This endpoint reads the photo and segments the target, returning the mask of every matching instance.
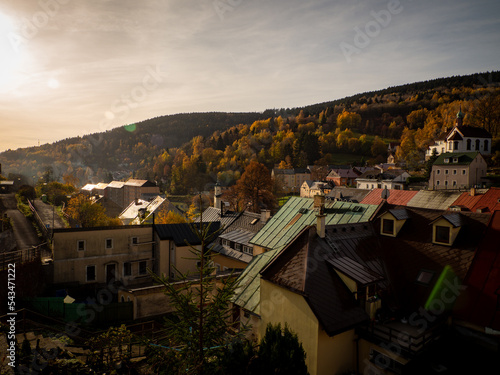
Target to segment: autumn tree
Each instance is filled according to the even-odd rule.
[[[476,101],[472,110],[471,116],[473,121],[485,129],[489,132],[494,136],[498,134],[500,119],[500,95],[498,92],[494,94],[489,92],[485,97]]]
[[[177,213],[173,211],[167,211],[166,209],[162,209],[158,214],[155,219],[155,223],[158,224],[171,224],[186,223],[187,221],[185,217],[181,214]]]
[[[82,194],[79,194],[70,200],[67,207],[66,212],[71,218],[75,220],[83,227],[95,227],[100,226],[121,225],[121,220],[109,217],[105,214],[105,210],[101,204],[92,202],[89,198]]]
[[[361,117],[358,113],[354,112],[349,112],[344,109],[338,116],[337,119],[337,126],[340,130],[349,129],[357,129],[359,126],[361,122]]]
[[[271,208],[275,206],[275,197],[273,193],[273,181],[270,173],[267,167],[260,163],[253,161],[249,163],[241,177],[236,184],[236,189],[243,202],[248,202],[248,207],[251,212],[260,212],[261,205]]]

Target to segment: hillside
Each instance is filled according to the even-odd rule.
[[[380,162],[386,159],[386,143],[402,141],[406,148],[400,159],[409,165],[417,166],[421,152],[439,132],[452,125],[460,107],[465,114],[465,123],[486,128],[496,137],[500,118],[499,92],[500,72],[443,78],[404,85],[356,95],[333,101],[296,108],[269,109],[261,113],[198,113],[164,116],[117,128],[106,132],[68,139],[38,147],[6,151],[0,155],[4,175],[11,173],[23,175],[28,183],[41,178],[71,181],[76,184],[134,177],[147,178],[161,182],[162,187],[173,193],[184,193],[192,187],[219,179],[226,184],[233,183],[250,160],[257,160],[271,167],[276,164],[289,167],[302,167],[309,164],[329,164],[345,162]]]

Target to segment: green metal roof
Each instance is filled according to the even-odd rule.
[[[260,272],[279,252],[279,250],[273,250],[262,254],[255,256],[239,277],[233,300],[233,303],[255,314],[260,315]]]
[[[271,250],[283,248],[291,242],[299,232],[307,226],[314,225],[316,222],[317,211],[313,209],[314,198],[292,197],[269,221],[250,241],[250,243]],[[345,224],[363,222],[368,222],[370,218],[376,210],[378,206],[365,204],[326,200],[325,205],[326,225]]]
[[[434,165],[468,165],[476,158],[479,152],[475,152],[457,153],[444,153],[440,154],[433,164]],[[452,162],[456,158],[458,162]],[[445,159],[449,159],[449,161],[445,163]]]
[[[310,198],[292,197],[268,222],[250,241],[250,243],[261,246],[270,250],[253,258],[239,278],[233,301],[237,305],[255,314],[260,315],[260,271],[306,227],[315,224],[317,212],[313,209],[314,199]],[[367,222],[379,206],[365,204],[327,201],[325,203],[326,225]]]

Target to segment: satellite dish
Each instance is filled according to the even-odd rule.
[[[381,193],[381,198],[384,200],[388,200],[390,193],[386,186]]]

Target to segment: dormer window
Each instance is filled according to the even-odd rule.
[[[386,212],[380,216],[381,220],[381,225],[380,234],[388,236],[396,237],[406,221],[410,217],[405,209],[391,209]]]
[[[432,235],[433,243],[443,245],[452,246],[461,228],[464,224],[464,220],[461,214],[454,212],[454,213],[443,215],[430,224],[433,226]]]
[[[444,158],[444,163],[449,163],[450,162],[450,158]]]
[[[384,219],[386,218],[382,219],[382,233],[387,234],[394,235],[394,220],[390,219]]]
[[[453,163],[458,163],[458,157],[454,157],[453,159]]]
[[[443,243],[445,244],[449,244],[450,238],[450,227],[444,226],[440,226],[436,225],[435,228],[435,242]]]

